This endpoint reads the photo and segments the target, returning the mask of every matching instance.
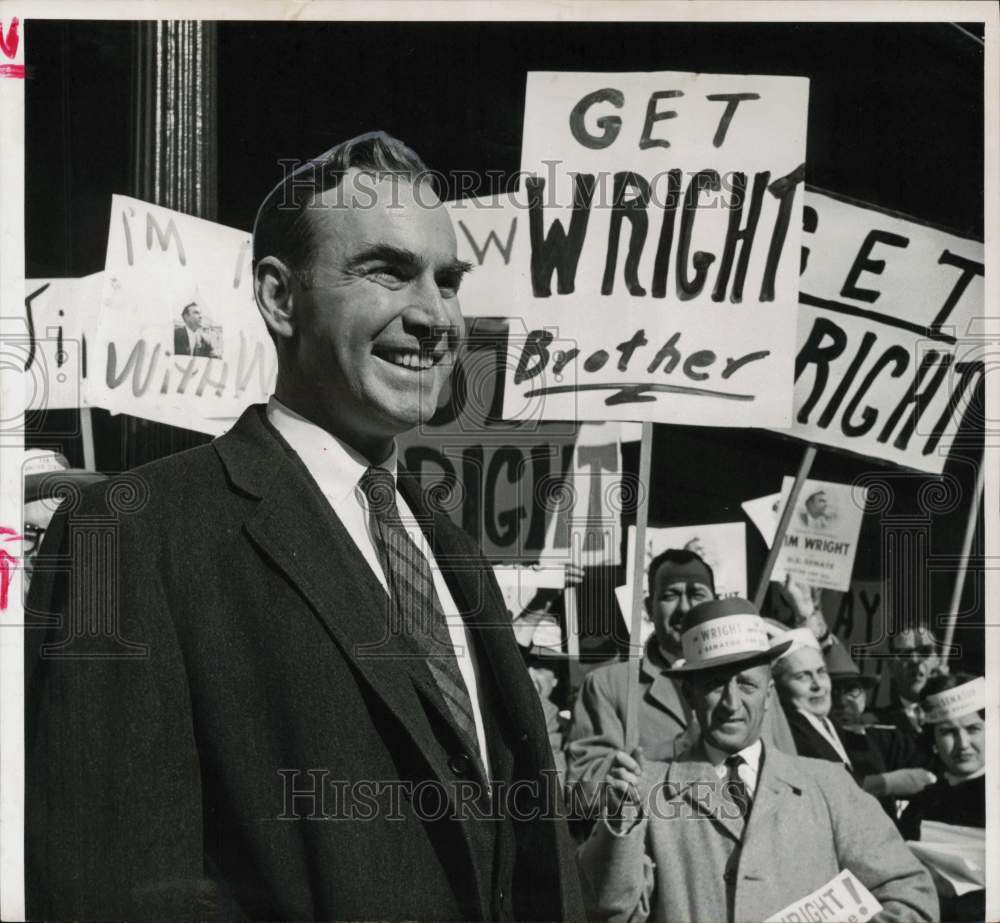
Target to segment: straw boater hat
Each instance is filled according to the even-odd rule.
[[[672,668],[665,671],[668,675],[679,676],[749,660],[771,661],[785,651],[791,644],[790,639],[771,644],[765,623],[751,602],[736,596],[724,599],[708,601],[693,607],[686,615],[682,625],[681,642],[683,657],[675,662]]]
[[[921,703],[925,724],[935,724],[958,719],[985,709],[985,677],[979,677],[959,685],[924,697]]]

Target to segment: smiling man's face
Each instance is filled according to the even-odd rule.
[[[448,214],[429,187],[395,177],[375,178],[352,169],[341,179],[348,189],[360,189],[351,205],[342,204],[352,199],[333,190],[319,197],[308,209],[316,241],[312,269],[294,280],[295,370],[298,393],[309,393],[309,417],[375,461],[386,454],[394,436],[433,416],[442,387],[452,371],[464,331],[457,293],[465,265],[457,259],[455,234]]]

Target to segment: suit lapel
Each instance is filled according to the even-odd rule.
[[[498,596],[492,592],[489,572],[473,548],[462,545],[454,527],[441,514],[428,511],[417,477],[401,470],[398,480],[399,489],[419,522],[474,645],[485,683],[480,695],[488,697],[484,710],[492,703],[505,712],[510,728],[521,729],[533,726],[537,720],[537,696],[511,632],[510,617]],[[496,748],[500,761],[494,760],[493,773],[496,778],[508,777],[512,767],[509,756]],[[536,772],[543,763],[541,754],[535,752]],[[531,736],[522,732],[520,738],[522,743],[529,741]]]
[[[675,682],[665,675],[651,663],[648,656],[643,658],[641,665],[642,672],[649,682],[647,694],[660,708],[668,713],[681,725],[687,727],[690,723],[689,714],[684,705]]]
[[[803,791],[804,781],[790,759],[775,748],[769,748],[765,746],[749,821],[748,833],[767,823],[770,816],[781,809],[782,805],[789,799],[796,797]]]
[[[802,755],[813,755],[817,758],[843,764],[843,759],[826,737],[816,729],[806,716],[796,710],[790,710],[785,712],[790,724],[804,738],[808,741],[811,753]]]
[[[672,791],[676,791],[679,798],[686,802],[694,818],[707,817],[721,831],[738,843],[742,840],[745,824],[744,818],[733,816],[732,805],[722,797],[723,782],[710,762],[700,741],[689,753],[672,763],[668,775]]]
[[[230,432],[215,441],[215,446],[228,471],[234,486],[261,499],[245,521],[246,533],[275,567],[297,588],[343,654],[402,725],[435,773],[444,780],[452,777],[432,746],[426,745],[435,739],[427,717],[413,691],[415,667],[427,670],[406,637],[386,635],[386,593],[356,545],[325,500],[303,464],[275,430],[266,423],[261,407],[250,407]],[[322,549],[331,549],[331,567],[316,566],[316,553]]]

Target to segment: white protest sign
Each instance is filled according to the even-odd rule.
[[[803,439],[933,473],[941,473],[961,420],[986,369],[991,342],[984,334],[984,244],[867,206],[809,190],[805,198],[798,355],[796,363],[795,418],[790,433]]]
[[[118,195],[112,197],[111,220],[99,317],[85,387],[86,402],[115,413],[123,412],[150,419],[210,433],[220,433],[248,404],[265,401],[273,389],[276,372],[276,354],[253,299],[250,270],[250,234]]]
[[[504,410],[509,419],[639,420],[727,426],[786,425],[790,421],[808,88],[805,78],[673,73],[601,73],[531,72],[527,81],[522,154],[523,188],[530,255],[529,284],[515,286],[514,313],[525,322],[521,336],[510,335]]]
[[[561,591],[565,584],[565,566],[549,564],[535,567],[525,567],[514,565],[496,565],[493,569],[508,609],[515,617],[526,609],[541,589]]]
[[[464,199],[446,203],[455,229],[458,258],[467,262],[473,267],[463,280],[459,295],[462,313],[466,318],[483,316],[510,317],[515,311],[512,301],[516,287],[527,285],[530,255],[527,233],[527,213],[524,196],[497,195],[485,197]]]
[[[29,345],[24,368],[36,386],[28,401],[31,410],[71,409],[83,406],[82,383],[87,371],[88,336],[92,337],[95,330],[103,282],[103,273],[97,273],[81,278],[26,279],[25,306],[29,337]]]
[[[502,360],[506,341],[506,323],[476,317],[467,324],[466,346],[440,399],[438,410],[432,419],[396,438],[399,457],[406,469],[418,477],[426,494],[433,496],[437,508],[476,540],[488,560],[505,563],[564,562],[571,559],[582,565],[617,564],[620,557],[620,534],[622,466],[617,424],[583,425],[572,423],[515,423],[501,419]]]
[[[544,558],[558,560],[568,556],[572,562],[584,567],[614,565],[620,562],[621,518],[625,489],[622,483],[621,443],[619,426],[614,423],[590,423],[580,425],[570,467],[560,485],[553,485],[546,496],[538,496],[535,500],[551,511]]]
[[[841,591],[849,590],[867,493],[849,485],[806,479],[791,517],[771,579],[781,581],[787,573],[811,586]],[[779,508],[783,508],[790,494],[795,479],[787,476],[783,480]]]
[[[633,593],[631,584],[614,587],[614,592],[621,616],[626,625],[630,624],[631,620]],[[655,630],[653,623],[644,607],[640,624],[639,644],[644,644],[649,637]]]
[[[984,829],[949,824],[944,822],[925,820],[921,823],[921,841],[906,841],[913,854],[930,870],[940,893],[958,896],[986,887],[986,846]]]
[[[764,923],[866,923],[882,910],[882,906],[874,896],[850,870],[844,870],[820,888],[768,918]]]
[[[644,571],[648,576],[649,565],[656,556],[667,549],[675,549],[691,551],[699,555],[712,569],[715,580],[715,590],[718,597],[736,596],[747,597],[747,580],[745,538],[745,525],[741,523],[714,523],[710,524],[676,527],[646,528]],[[629,526],[627,538],[627,552],[629,563],[633,560],[636,530],[634,526]]]
[[[741,507],[760,533],[769,549],[772,545],[779,522],[781,509],[781,493],[776,493],[742,502]]]

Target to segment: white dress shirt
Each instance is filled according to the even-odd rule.
[[[901,707],[913,727],[915,731],[921,731],[923,724],[923,717],[921,709],[918,703],[910,701],[900,696],[899,701]]]
[[[744,784],[750,797],[754,796],[758,779],[763,745],[759,738],[735,754],[731,754],[720,750],[703,739],[704,748],[719,780],[725,779],[728,774],[728,768],[725,763],[728,757],[738,755],[744,760],[738,767],[737,772]]]
[[[388,583],[380,562],[366,497],[358,484],[371,463],[359,453],[324,430],[282,404],[275,396],[271,396],[267,408],[267,418],[299,456],[388,595]],[[436,592],[444,614],[460,671],[470,696],[481,758],[488,775],[490,771],[488,751],[478,689],[480,671],[467,629],[435,559],[413,514],[402,495],[396,492],[397,505],[404,528],[429,563]],[[394,446],[391,456],[380,464],[396,478],[397,456]]]

